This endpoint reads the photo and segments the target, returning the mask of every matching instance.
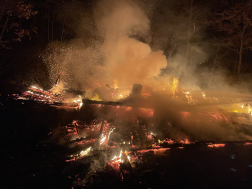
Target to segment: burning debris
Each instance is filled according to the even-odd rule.
[[[243,145],[252,145],[252,143],[251,142],[247,142]]]
[[[224,144],[210,144],[207,146],[211,148],[216,147],[224,147],[226,145]]]
[[[138,170],[142,166],[146,164],[146,155],[162,155],[176,150],[182,152],[194,145],[198,145],[209,148],[225,147],[226,143],[206,143],[197,141],[212,140],[220,141],[227,140],[243,140],[252,139],[251,122],[251,96],[242,94],[228,94],[223,92],[195,90],[184,87],[175,76],[169,84],[168,79],[163,78],[161,83],[153,77],[159,77],[161,67],[165,67],[166,61],[161,52],[154,52],[145,44],[139,43],[147,49],[141,55],[129,60],[130,65],[128,71],[124,64],[129,61],[118,59],[123,63],[118,67],[115,62],[114,67],[104,65],[112,74],[115,79],[110,79],[98,82],[95,78],[95,86],[92,90],[87,87],[87,91],[74,93],[74,90],[66,89],[58,76],[56,83],[50,90],[46,91],[37,86],[32,86],[20,95],[14,95],[17,100],[30,101],[47,104],[53,107],[59,107],[67,109],[74,108],[78,109],[78,116],[79,120],[75,119],[67,125],[52,133],[52,137],[59,139],[58,144],[70,149],[65,160],[69,164],[89,164],[90,170],[82,178],[77,174],[78,185],[89,183],[90,178],[105,169],[113,170],[122,180],[126,179],[128,174]],[[124,74],[120,75],[121,67],[122,66],[128,74],[132,74],[134,83],[130,89],[127,81],[124,86]],[[151,70],[145,70],[148,66],[143,63],[151,64],[158,58],[157,66]],[[126,38],[119,41],[131,44],[137,44],[136,40]],[[141,64],[140,69],[136,69],[135,65],[139,60]],[[107,85],[106,81],[113,81]],[[96,118],[88,123],[92,117]],[[245,146],[252,144],[247,142]],[[123,55],[114,57],[125,57]],[[154,60],[149,62],[149,58]]]
[[[197,120],[201,123],[209,122],[214,124],[221,123],[224,125],[230,122],[231,118],[227,112],[215,111],[209,111],[198,109],[197,104],[192,104],[188,103],[186,95],[178,90],[174,98],[172,94],[167,96],[163,102],[165,107],[168,101],[173,105],[179,102],[180,94],[184,95],[184,101],[180,109],[176,110],[174,115],[179,116],[181,123],[175,121],[171,118],[166,119],[166,116],[173,113],[164,108],[161,113],[165,113],[165,122],[159,128],[159,105],[160,101],[156,100],[154,92],[149,95],[142,95],[142,87],[137,86],[132,91],[132,95],[119,101],[109,101],[83,100],[84,104],[78,111],[80,119],[75,119],[67,125],[63,126],[56,130],[49,133],[52,138],[58,137],[58,144],[64,146],[67,150],[64,160],[69,167],[77,167],[81,165],[86,165],[85,171],[81,171],[77,174],[68,176],[77,183],[73,185],[78,188],[91,183],[93,178],[97,177],[105,172],[113,173],[115,178],[119,178],[124,181],[128,180],[129,176],[136,173],[145,174],[159,166],[152,164],[152,157],[159,157],[166,156],[172,152],[181,153],[189,150],[193,147],[203,149],[216,148],[221,147],[220,150],[224,149],[228,143],[213,143],[201,142],[191,133],[179,126],[182,123],[189,124],[193,120]],[[87,109],[94,112],[96,119],[87,122],[85,119],[81,120],[82,116],[88,113]],[[194,95],[194,102],[201,103],[197,99],[198,95]],[[244,143],[244,146],[249,146],[250,142]],[[187,133],[184,135],[177,134],[182,132]]]
[[[69,98],[68,96],[69,96],[66,91],[61,91],[62,93],[57,92],[56,93],[54,88],[48,91],[44,90],[41,88],[34,85],[30,87],[29,87],[27,91],[25,91],[20,95],[13,95],[16,100],[23,100],[23,101],[27,100],[45,104],[47,104],[59,107],[65,107],[72,108],[70,107],[77,108],[81,108],[81,107],[83,104],[81,95],[76,95],[78,96]]]
[[[23,92],[21,96],[17,97],[17,99],[21,99],[30,100],[38,101],[50,104],[57,103],[59,103],[60,99],[57,99],[57,97],[53,95],[53,94],[48,91],[44,91],[44,90],[40,88],[35,86],[30,86],[27,91]]]
[[[194,74],[200,74],[193,70],[199,63],[205,62],[203,57],[198,61],[193,62],[192,57],[198,59],[199,55],[206,57],[206,53],[201,52],[201,48],[191,43],[198,34],[197,24],[193,23],[194,29],[194,35],[191,30],[192,24],[185,23],[189,30],[187,37],[179,37],[181,30],[170,38],[173,44],[165,41],[158,45],[153,39],[160,29],[151,28],[148,12],[151,7],[162,2],[156,1],[144,10],[133,1],[107,1],[88,2],[89,7],[95,6],[94,11],[90,11],[94,17],[88,17],[89,12],[82,21],[78,20],[83,26],[79,27],[75,24],[69,25],[70,20],[75,20],[75,16],[69,20],[66,13],[71,13],[70,9],[65,11],[56,10],[58,15],[48,7],[48,39],[50,43],[42,59],[48,68],[50,82],[54,85],[47,91],[34,84],[20,94],[12,95],[14,108],[5,106],[7,100],[1,97],[0,105],[4,112],[12,108],[18,116],[21,111],[26,116],[27,110],[23,111],[24,104],[30,104],[40,110],[45,107],[55,113],[58,120],[51,123],[55,129],[44,129],[41,135],[44,133],[51,138],[47,140],[63,149],[59,159],[63,166],[68,166],[61,170],[61,175],[76,165],[76,174],[68,175],[76,185],[81,187],[86,184],[96,182],[92,180],[97,174],[107,170],[122,181],[126,181],[130,174],[134,175],[144,175],[148,178],[157,177],[148,175],[153,170],[162,179],[166,176],[172,178],[174,173],[164,175],[164,171],[158,171],[166,162],[171,168],[173,162],[160,157],[177,153],[182,156],[173,161],[179,163],[178,167],[183,167],[185,163],[180,158],[190,159],[186,152],[194,147],[205,152],[225,150],[231,141],[241,141],[243,148],[250,148],[252,137],[252,96],[248,94],[237,93],[226,91],[214,91],[201,87],[194,81]],[[53,42],[57,31],[53,29],[58,20],[64,20],[61,36],[61,42]],[[14,166],[21,166],[23,159],[18,160],[18,153],[13,155],[11,151],[4,155]],[[75,33],[80,39],[72,39],[64,28],[72,30],[73,26],[82,30]],[[14,141],[18,134],[9,127],[10,133],[9,137]],[[44,120],[49,120],[48,116],[43,116],[44,110],[39,121],[44,128]],[[195,11],[192,0],[191,5],[190,20]],[[179,54],[180,48],[185,50],[186,58]],[[190,172],[183,168],[184,173],[186,178],[190,176]],[[2,18],[6,20],[6,25],[9,18],[9,13]],[[145,183],[139,178],[137,187]],[[162,51],[157,48],[163,46],[168,56]],[[29,114],[28,123],[33,119],[33,114]],[[185,48],[179,44],[188,41]],[[82,33],[88,34],[88,40],[83,37]],[[55,169],[51,161],[49,170]],[[158,161],[153,163],[154,156],[158,157]],[[174,31],[172,27],[164,30],[169,31]],[[146,185],[138,188],[152,188]],[[187,66],[182,66],[182,62],[187,62]],[[7,32],[5,25],[2,34]],[[199,53],[194,57],[193,50]],[[203,178],[201,169],[198,174]],[[235,173],[238,169],[230,168]],[[34,177],[37,175],[29,172],[29,174]],[[194,166],[196,161],[189,162]],[[38,156],[44,158],[44,153]],[[32,133],[31,127],[27,132]],[[185,183],[190,186],[188,179]],[[92,19],[96,23],[89,23]],[[171,48],[175,52],[168,52]],[[45,148],[50,145],[44,143]],[[222,48],[217,51],[221,54]],[[34,145],[35,152],[38,146]],[[36,130],[36,125],[31,124]],[[69,39],[64,42],[63,38]],[[6,72],[4,65],[3,73]],[[54,180],[54,176],[49,179]]]
[[[247,102],[251,99],[246,95],[235,94],[241,98],[237,98],[226,96],[222,96],[225,94],[215,92],[213,96],[210,91],[195,91],[185,92],[179,85],[178,79],[174,77],[173,83],[165,93],[153,91],[148,91],[146,96],[143,90],[145,90],[142,85],[138,84],[133,85],[131,94],[127,98],[122,98],[116,101],[105,101],[97,94],[89,99],[79,95],[69,98],[64,91],[53,94],[52,90],[47,91],[35,86],[29,87],[29,90],[24,92],[19,96],[14,96],[18,100],[24,100],[28,99],[35,102],[48,104],[54,106],[68,108],[75,108],[81,111],[89,109],[93,109],[96,114],[104,120],[114,119],[129,120],[133,121],[139,118],[144,119],[151,125],[156,125],[153,130],[158,130],[157,135],[161,134],[165,135],[160,139],[160,143],[167,143],[172,142],[164,138],[172,138],[174,135],[177,142],[184,138],[194,139],[198,137],[198,132],[203,132],[202,138],[197,138],[201,140],[203,139],[212,140],[211,136],[222,137],[226,140],[230,139],[225,137],[235,138],[236,133],[232,131],[237,127],[245,128],[239,130],[241,138],[251,139],[251,132],[249,126],[251,123],[251,108]],[[132,134],[128,138],[126,142],[134,146],[133,139],[138,141],[142,145],[136,144],[142,147],[149,144],[148,140],[153,141],[153,147],[159,148],[158,139],[151,134],[147,135],[146,125],[138,125],[135,130],[131,130]],[[103,147],[108,145],[110,135],[117,129],[112,127],[107,123],[102,123],[103,130],[100,134],[99,140],[96,138]],[[231,133],[225,136],[213,127],[227,128],[226,131]],[[204,131],[200,128],[206,125],[210,126]],[[75,126],[72,134],[76,133],[79,127]],[[120,90],[116,82],[114,89]],[[181,135],[180,139],[175,135]],[[80,140],[79,144],[85,143]],[[147,137],[143,141],[143,136]],[[185,145],[189,141],[184,141]],[[210,133],[206,132],[210,129]],[[93,137],[90,142],[95,139]],[[142,130],[139,134],[140,128]],[[237,108],[237,110],[232,109]]]

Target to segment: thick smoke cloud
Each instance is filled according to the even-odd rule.
[[[150,21],[143,10],[139,8],[139,6],[131,1],[100,1],[97,6],[98,12],[96,16],[96,20],[99,35],[104,38],[104,43],[102,47],[105,58],[104,64],[106,77],[111,85],[115,79],[118,81],[118,85],[122,87],[129,87],[136,83],[140,83],[145,86],[152,85],[155,83],[155,78],[159,77],[162,68],[167,67],[166,57],[164,56],[162,51],[153,52],[149,45],[131,37],[132,35],[141,36],[147,39],[150,28]]]
[[[143,85],[153,86],[160,74],[162,69],[167,66],[166,58],[161,50],[153,51],[149,45],[138,40],[131,36],[140,36],[143,38],[148,38],[148,33],[150,29],[150,21],[144,12],[138,5],[130,1],[114,1],[99,1],[94,7],[94,19],[97,30],[92,31],[95,36],[90,44],[90,39],[87,39],[89,46],[86,46],[85,39],[79,38],[63,44],[55,42],[51,44],[49,51],[46,57],[52,81],[56,80],[57,76],[60,72],[66,73],[65,79],[68,85],[75,88],[79,85],[85,90],[108,84],[113,85],[114,80],[118,80],[118,85],[122,87],[129,87],[136,83],[140,83]],[[81,26],[77,33],[83,32],[83,26]],[[83,17],[83,22],[79,22],[84,24],[87,19]]]
[[[186,14],[176,14],[177,10],[173,10],[173,3],[164,13],[164,20],[155,18],[156,14],[155,11],[147,11],[134,1],[122,0],[101,0],[94,5],[92,14],[85,15],[80,18],[79,27],[76,28],[77,38],[65,43],[53,42],[50,46],[45,57],[49,69],[52,82],[56,79],[61,72],[64,72],[62,78],[66,86],[84,90],[92,90],[100,86],[104,86],[108,83],[111,87],[116,79],[119,87],[130,87],[135,83],[141,83],[145,89],[161,90],[169,88],[168,84],[174,76],[178,77],[180,81],[180,87],[186,90],[215,89],[211,93],[211,97],[226,96],[221,94],[216,90],[225,89],[231,98],[246,98],[242,95],[235,95],[229,91],[235,92],[240,91],[227,85],[223,76],[223,72],[215,74],[208,72],[197,72],[196,67],[207,61],[212,51],[210,47],[201,43],[191,44],[191,57],[190,66],[187,65],[187,61],[185,56],[186,46],[187,24],[188,20]],[[186,133],[198,139],[220,139],[227,140],[250,139],[250,136],[242,132],[237,133],[238,126],[232,123],[231,119],[224,124],[217,121],[209,122],[207,118],[196,113],[200,108],[190,106],[186,103],[179,103],[171,99],[167,101],[168,96],[152,96],[157,105],[156,110],[161,114],[156,117],[155,123],[158,127],[162,127],[164,123],[158,120],[164,120],[172,123],[175,127],[179,128],[180,133]],[[210,102],[200,110],[204,112],[209,111],[215,112],[221,108],[220,105],[213,105],[209,108]],[[192,113],[185,122],[180,111],[185,111],[184,108],[188,108]],[[193,26],[197,29],[199,24],[195,22]],[[221,99],[218,103],[222,104]],[[158,21],[156,24],[151,23]]]

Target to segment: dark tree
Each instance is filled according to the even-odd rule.
[[[252,15],[252,4],[251,0],[246,2],[230,4],[227,4],[227,8],[225,8],[219,12],[215,13],[211,23],[214,30],[214,34],[220,41],[222,45],[238,53],[239,58],[238,63],[235,67],[236,67],[237,74],[240,74],[242,67],[242,58],[243,54],[246,49],[252,49],[252,19],[251,21]]]
[[[10,43],[18,41],[21,41],[22,37],[30,35],[30,31],[35,31],[35,27],[34,29],[31,24],[27,24],[26,22],[33,16],[37,14],[37,13],[38,12],[33,9],[33,4],[29,2],[22,1],[16,0],[4,0],[1,2],[0,11],[0,47],[5,48],[11,48]]]

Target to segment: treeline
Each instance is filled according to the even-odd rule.
[[[151,21],[150,41],[141,36],[133,36],[144,42],[149,43],[153,49],[162,49],[169,60],[179,52],[187,60],[183,63],[189,67],[195,66],[206,69],[212,73],[220,69],[225,69],[231,74],[239,75],[252,72],[251,60],[252,36],[252,0],[190,0],[178,1],[174,0],[168,1],[164,0],[150,1],[138,1],[139,6],[145,11]],[[31,83],[37,83],[48,88],[48,72],[41,56],[48,44],[56,40],[63,43],[76,38],[83,40],[87,43],[91,39],[103,40],[96,35],[95,19],[93,16],[95,9],[96,1],[86,0],[79,1],[69,0],[47,0],[43,1],[35,0],[3,0],[0,9],[0,79],[2,83],[27,85]],[[208,55],[207,59],[194,66],[195,58],[198,55],[196,47],[200,47]]]

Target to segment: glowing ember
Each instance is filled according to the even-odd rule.
[[[85,150],[80,152],[80,156],[84,156],[88,155],[89,151],[90,153],[91,147],[90,147]]]
[[[162,140],[158,140],[159,143],[164,143],[173,144],[174,142],[174,141],[170,139],[166,139],[164,140],[160,141]]]
[[[181,140],[181,143],[184,144],[189,144],[191,143],[187,140],[189,139],[187,139]]]
[[[130,157],[131,156],[127,155],[128,160],[130,163]]]
[[[211,148],[216,147],[224,147],[226,145],[224,144],[210,144],[207,146]]]
[[[111,163],[113,164],[117,164],[122,162],[122,157],[121,159],[122,155],[122,151],[121,149],[120,154],[119,156],[113,156],[115,157],[111,159]]]
[[[234,110],[231,112],[240,113],[246,113],[244,114],[249,113],[247,114],[252,115],[252,111],[250,110],[252,110],[250,105],[247,103],[245,104],[236,104],[235,107],[232,106]]]
[[[100,146],[101,145],[105,142],[106,138],[107,137],[102,135],[100,142]]]
[[[111,134],[114,130],[116,128],[110,128],[109,130],[109,124],[108,123],[104,123],[103,131],[100,141],[100,145],[105,145],[106,144],[107,145],[109,138]]]
[[[77,104],[78,107],[81,108],[83,104],[82,100],[82,96],[81,98],[80,94],[76,100],[75,98],[73,102],[76,104]]]
[[[243,145],[252,145],[252,143],[248,142],[247,142]]]
[[[206,99],[206,94],[203,92],[201,92],[203,98]]]
[[[89,143],[93,143],[97,141],[97,139],[90,139],[92,140],[88,140],[77,142],[78,145],[84,145]]]
[[[181,113],[185,118],[190,115],[190,112],[181,112]]]
[[[170,148],[157,148],[159,149],[154,149],[140,150],[136,152],[139,153],[145,153],[153,151],[154,152],[163,151],[170,150]]]
[[[118,80],[114,79],[114,89],[117,89],[118,87],[117,81]]]
[[[173,95],[173,99],[174,98],[176,93],[178,89],[178,86],[179,82],[178,78],[176,78],[174,77],[171,85],[169,85],[170,90]]]
[[[95,101],[102,101],[102,100],[98,94],[94,94],[94,96],[88,99]]]
[[[30,89],[22,93],[21,98],[20,97],[17,99],[22,99],[24,98],[28,100],[40,101],[41,102],[45,103],[52,104],[61,100],[59,99],[52,94],[48,91],[44,91],[44,90],[36,86],[32,86],[28,88]]]
[[[188,101],[188,104],[195,105],[195,103],[192,97],[191,91],[189,92],[182,92],[185,94]]]
[[[152,140],[151,139],[153,138],[152,134],[149,134],[148,137],[148,139]]]

